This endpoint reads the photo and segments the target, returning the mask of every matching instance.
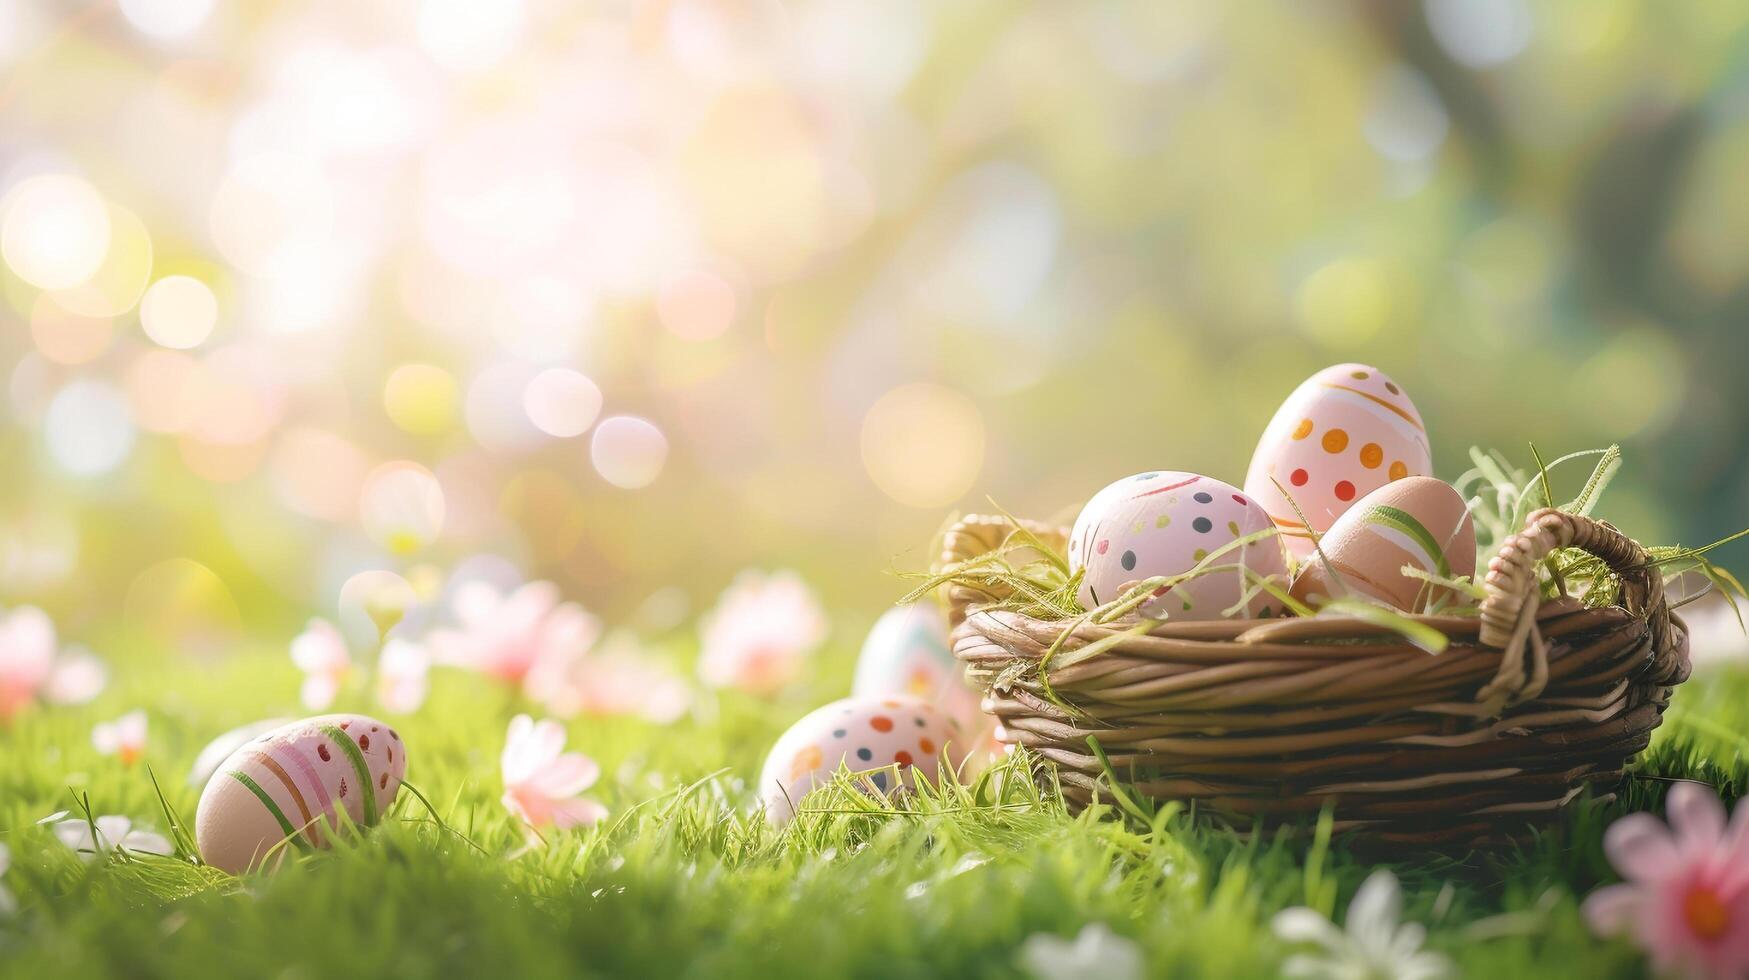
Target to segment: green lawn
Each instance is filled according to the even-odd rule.
[[[1358,857],[1338,838],[1323,855],[1310,838],[1247,842],[1182,812],[1149,827],[1110,812],[1073,817],[1024,779],[986,779],[909,802],[906,812],[874,811],[841,793],[832,813],[807,814],[781,833],[750,817],[750,780],[770,743],[792,719],[845,688],[850,651],[826,650],[807,686],[776,706],[732,694],[667,728],[629,720],[576,720],[570,744],[602,762],[604,778],[591,794],[613,809],[609,823],[529,850],[498,800],[498,753],[515,701],[456,671],[437,671],[432,698],[415,717],[393,718],[411,751],[408,777],[471,844],[437,826],[405,791],[392,819],[361,843],[306,858],[274,875],[238,880],[170,858],[84,863],[35,822],[88,793],[92,809],[167,830],[146,766],[153,767],[173,808],[192,819],[198,794],[184,779],[193,756],[212,734],[263,716],[293,713],[297,676],[280,649],[263,649],[212,665],[163,655],[114,658],[115,681],[93,706],[31,710],[0,734],[0,823],[14,859],[5,879],[21,908],[0,922],[0,972],[14,976],[410,976],[438,974],[700,976],[1016,976],[1018,948],[1034,932],[1069,936],[1095,920],[1138,942],[1153,974],[1216,977],[1272,976],[1291,950],[1271,935],[1270,917],[1291,904],[1340,913],[1378,859]],[[1452,957],[1467,976],[1637,976],[1643,968],[1635,949],[1591,938],[1578,915],[1578,900],[1612,874],[1600,851],[1601,828],[1627,808],[1656,807],[1667,776],[1705,778],[1735,800],[1749,780],[1749,671],[1723,667],[1685,686],[1620,803],[1587,806],[1535,846],[1516,853],[1404,855],[1389,865],[1404,881],[1407,917],[1429,925],[1430,946]],[[91,724],[144,704],[153,728],[145,762],[129,769],[91,749]]]

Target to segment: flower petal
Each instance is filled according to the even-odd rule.
[[[1666,803],[1667,814],[1679,848],[1689,852],[1708,849],[1718,844],[1724,836],[1726,821],[1724,806],[1715,794],[1698,783],[1684,781],[1676,784],[1669,792]]]
[[[1345,930],[1367,950],[1382,953],[1388,950],[1401,913],[1402,895],[1396,878],[1389,870],[1380,869],[1371,873],[1358,890],[1349,905],[1345,919]]]
[[[551,809],[551,822],[554,827],[561,830],[580,826],[592,826],[607,817],[608,811],[606,807],[596,801],[584,798],[553,801]]]
[[[599,778],[600,768],[594,761],[579,753],[565,753],[533,773],[527,782],[533,790],[554,798],[562,798],[575,796],[592,786]]]
[[[87,703],[101,693],[107,682],[107,670],[102,661],[88,651],[78,648],[69,648],[55,662],[44,691],[44,698],[53,704],[74,705]]]
[[[1608,828],[1604,837],[1604,850],[1612,865],[1628,880],[1641,882],[1657,881],[1669,874],[1678,859],[1676,844],[1665,825],[1650,814],[1633,812],[1619,819]]]
[[[1617,884],[1598,889],[1585,899],[1581,908],[1582,915],[1592,931],[1600,936],[1614,936],[1626,932],[1638,916],[1642,905],[1643,892],[1640,887],[1632,884]]]
[[[136,830],[126,834],[120,841],[120,846],[129,851],[169,856],[174,854],[174,848],[170,841],[162,835],[151,831]]]
[[[1345,943],[1342,934],[1332,921],[1311,908],[1302,906],[1285,909],[1275,915],[1272,921],[1272,931],[1281,941],[1293,943],[1315,943],[1329,950],[1339,949]]]

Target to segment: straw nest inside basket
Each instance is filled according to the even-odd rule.
[[[1154,799],[1187,801],[1243,830],[1304,821],[1333,805],[1335,827],[1393,844],[1486,844],[1511,839],[1552,818],[1587,790],[1608,797],[1634,755],[1646,747],[1673,690],[1689,675],[1686,628],[1667,603],[1660,559],[1604,522],[1551,507],[1523,514],[1518,531],[1493,542],[1477,615],[1326,614],[1281,620],[1142,622],[1130,611],[1080,611],[1067,575],[1064,529],[1008,517],[968,516],[947,529],[933,587],[940,587],[949,605],[955,651],[1008,740],[1054,763],[1071,807],[1112,796],[1111,779]],[[1583,571],[1584,599],[1567,593],[1582,577],[1563,578],[1561,568]],[[1692,550],[1678,554],[1729,580]]]

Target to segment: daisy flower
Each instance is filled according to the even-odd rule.
[[[1603,844],[1609,860],[1627,881],[1599,889],[1586,899],[1581,910],[1592,930],[1603,936],[1626,935],[1647,953],[1655,972],[1714,978],[1749,978],[1749,807],[1740,803],[1728,824],[1721,800],[1699,784],[1684,782],[1672,787],[1667,800],[1668,825],[1647,813],[1633,813],[1619,819],[1607,829]]]
[[[87,702],[100,693],[106,681],[106,672],[100,660],[78,647],[59,652],[55,627],[47,615],[35,606],[20,606],[0,616],[0,724],[9,721],[18,711],[40,699],[59,704],[77,704]]]
[[[352,660],[344,639],[339,630],[327,620],[317,618],[311,620],[305,630],[292,641],[290,652],[292,660],[305,675],[300,694],[303,705],[313,711],[323,711],[332,704],[352,671]]]
[[[597,620],[575,603],[561,602],[559,588],[551,582],[539,581],[527,583],[505,595],[488,583],[476,580],[464,583],[457,589],[451,604],[458,628],[435,630],[426,638],[437,663],[472,669],[520,687],[532,696],[540,696],[538,688],[593,645],[601,630]]]
[[[1282,967],[1283,976],[1324,980],[1355,980],[1359,978],[1389,978],[1393,980],[1432,980],[1454,974],[1452,962],[1440,954],[1422,950],[1426,930],[1417,923],[1401,923],[1402,894],[1396,877],[1386,869],[1375,870],[1362,884],[1347,909],[1345,928],[1339,929],[1329,918],[1309,907],[1293,907],[1277,913],[1272,924],[1275,935],[1286,943],[1318,945],[1321,951],[1288,956]]]
[[[529,828],[552,827],[558,829],[593,825],[608,815],[605,806],[579,795],[597,782],[600,771],[596,763],[578,752],[563,753],[566,736],[564,728],[548,718],[537,723],[524,713],[511,720],[501,756],[501,771],[504,788],[502,803]]]
[[[53,824],[53,832],[61,842],[87,861],[100,854],[108,854],[121,851],[169,856],[174,853],[174,848],[168,839],[154,831],[134,828],[131,818],[118,814],[95,817],[96,833],[94,838],[91,822],[78,818],[61,820]]]
[[[100,754],[117,756],[124,765],[130,766],[142,756],[146,745],[148,729],[148,720],[144,710],[134,710],[111,722],[100,723],[93,727],[92,741],[95,748]]]
[[[793,572],[762,573],[751,570],[742,572],[724,592],[713,611],[701,622],[700,680],[714,688],[734,687],[759,696],[771,696],[796,677],[806,656],[818,647],[827,632],[827,619],[807,585]]]
[[[426,699],[428,691],[428,672],[431,662],[431,656],[423,645],[398,637],[389,638],[379,655],[376,674],[376,700],[386,709],[392,712],[407,714],[417,711]]]
[[[1083,927],[1073,941],[1048,933],[1030,935],[1020,949],[1019,961],[1024,970],[1038,980],[1140,980],[1145,975],[1143,957],[1136,943],[1115,933],[1103,923],[1092,923]]]

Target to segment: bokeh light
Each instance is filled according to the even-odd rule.
[[[390,419],[403,430],[413,434],[430,435],[443,432],[453,425],[457,409],[458,387],[452,375],[441,368],[431,364],[406,364],[394,369],[384,385],[383,406]]]
[[[0,255],[20,279],[44,289],[66,289],[80,285],[97,273],[109,248],[111,230],[108,212],[101,196],[86,181],[71,175],[51,174],[28,178],[12,188],[0,202]]]
[[[207,339],[217,324],[218,306],[216,298],[207,285],[192,276],[174,275],[157,280],[146,291],[140,303],[139,315],[143,331],[156,343],[166,348],[185,349],[197,347]]]
[[[955,502],[971,488],[982,467],[985,449],[984,424],[976,405],[962,393],[939,385],[919,383],[898,387],[881,396],[868,411],[863,422],[861,438],[862,459],[869,476],[884,493],[901,504],[922,508],[939,508]]]
[[[443,529],[445,514],[445,498],[441,485],[428,469],[412,462],[395,461],[380,465],[365,478],[359,498],[359,511],[363,528],[378,544],[395,554],[408,554],[431,544]]]
[[[535,426],[549,435],[560,437],[574,437],[586,432],[594,423],[602,406],[602,393],[592,380],[579,372],[563,368],[550,368],[535,376],[524,391],[524,407]]]
[[[666,462],[669,450],[668,441],[661,429],[646,419],[629,416],[615,416],[603,420],[597,427],[591,441],[590,458],[597,472],[610,484],[625,489],[636,489],[650,485],[658,478]]]
[[[126,460],[135,444],[136,432],[125,396],[110,385],[96,381],[75,381],[62,388],[49,405],[43,424],[43,433],[51,457],[66,471],[78,476],[95,476],[113,471]]]
[[[119,6],[122,13],[133,26],[146,35],[163,40],[177,40],[188,36],[197,31],[208,18],[213,8],[213,0],[119,0]]]

